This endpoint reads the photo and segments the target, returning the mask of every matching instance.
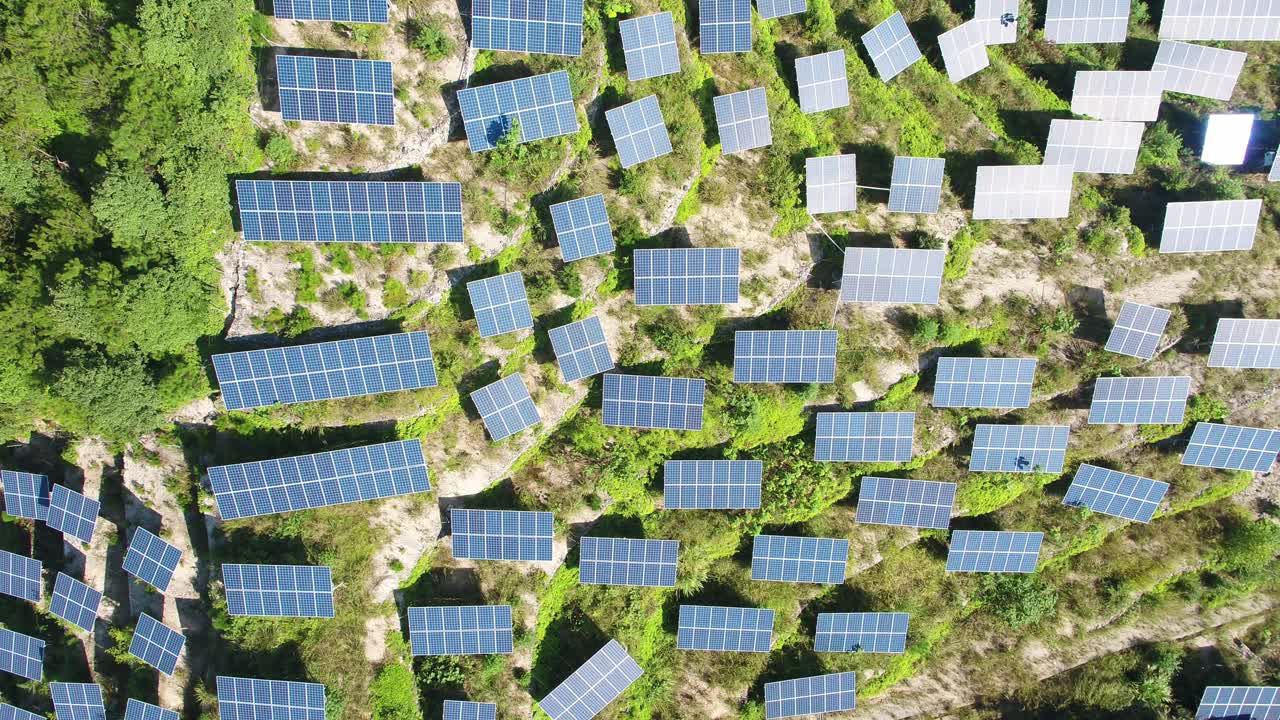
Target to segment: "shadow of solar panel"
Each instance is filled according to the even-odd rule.
[[[260,720],[264,718],[281,718],[286,717],[290,720],[325,720],[326,691],[323,685],[315,683],[253,679],[218,675],[216,679],[219,716],[221,720]]]
[[[547,512],[455,509],[450,510],[453,553],[454,558],[465,559],[548,562],[552,559],[553,525],[553,513]]]
[[[1190,389],[1190,376],[1167,376],[1165,377],[1099,378],[1096,383],[1088,420],[1089,424],[1174,424],[1182,422]]]
[[[1272,1],[1242,3],[1235,0],[1167,0],[1164,5],[1159,32],[1160,39],[1243,41],[1269,41],[1280,40],[1280,5]]]
[[[511,2],[507,0],[474,0],[471,7],[471,47],[480,49],[573,56],[581,56],[583,32],[583,0],[530,0],[526,2]]]
[[[892,170],[889,206],[891,212],[917,213],[932,214],[938,211],[944,174],[945,160],[940,158],[925,158],[902,156],[896,156]]]
[[[769,19],[802,13],[807,9],[806,0],[757,0],[757,9],[762,19]]]
[[[751,580],[800,583],[843,584],[848,556],[848,539],[838,539],[766,535],[756,535],[753,541]]]
[[[62,485],[54,485],[51,492],[48,516],[46,522],[48,526],[87,543],[91,541],[100,507],[100,503]]]
[[[700,379],[657,377],[613,374],[605,374],[604,379],[602,414],[605,426],[681,430],[701,430],[706,382]]]
[[[496,704],[465,701],[444,700],[443,720],[496,720]]]
[[[137,527],[131,539],[123,564],[123,569],[163,593],[167,590],[181,557],[181,552],[176,548],[142,527]]]
[[[1240,165],[1244,163],[1255,118],[1253,114],[1210,114],[1207,120],[1201,157],[1202,162],[1213,165]]]
[[[38,715],[17,707],[4,703],[0,702],[0,720],[45,720],[44,716]]]
[[[1053,119],[1045,153],[1045,165],[1070,165],[1074,172],[1120,174],[1129,174],[1134,171],[1144,128],[1142,123],[1128,122],[1075,120]]]
[[[331,567],[324,566],[266,565],[257,564],[222,564],[221,569],[229,614],[236,616],[331,618],[335,616]]]
[[[391,62],[343,58],[277,55],[275,59],[280,108],[284,121],[297,121],[394,126],[394,91]]]
[[[1092,117],[1101,120],[1126,121],[1156,121],[1166,81],[1166,73],[1162,70],[1147,71],[1078,71],[1075,76],[1071,107],[1073,113]]]
[[[48,477],[44,475],[8,470],[0,470],[0,481],[3,485],[4,511],[11,516],[37,520],[47,521],[50,501],[51,489]]]
[[[896,12],[861,37],[881,79],[886,82],[922,58],[919,48],[911,35],[904,18],[900,12]]]
[[[970,472],[1060,473],[1063,469],[1070,430],[1068,426],[979,424],[976,428],[974,441],[969,468]]]
[[[351,397],[436,386],[437,381],[429,339],[425,332],[410,332],[261,350],[246,351],[214,355],[212,359],[224,403],[229,411],[276,405]]]
[[[936,407],[1018,408],[1029,406],[1037,360],[1029,358],[939,358],[932,405]]]
[[[739,298],[739,248],[672,248],[634,251],[633,266],[635,301],[637,305],[680,305],[735,304]]]
[[[766,720],[852,710],[856,708],[855,685],[856,672],[844,672],[834,674],[820,675],[767,683],[764,685]]]
[[[522,377],[517,373],[506,377],[472,392],[470,396],[492,440],[496,442],[519,432],[540,422],[540,417]]]
[[[1045,22],[1045,38],[1051,42],[1062,44],[1085,43],[1122,43],[1126,40],[1130,10],[1130,0],[1048,0]]]
[[[970,20],[938,36],[938,43],[950,82],[957,83],[989,66],[990,62],[985,42],[984,20]]]
[[[696,650],[726,652],[770,652],[775,611],[769,609],[692,605],[680,605],[676,647],[681,650]]]
[[[1085,463],[1080,466],[1064,497],[1063,504],[1074,507],[1084,507],[1094,511],[1143,523],[1150,521],[1169,488],[1168,484],[1143,477],[1104,468]]]
[[[760,507],[762,465],[761,461],[733,460],[679,460],[664,463],[664,509],[756,509]]]
[[[615,251],[615,242],[603,195],[597,194],[551,205],[550,213],[563,260],[569,262]]]
[[[977,170],[973,215],[974,219],[1016,219],[1059,218],[1068,216],[1072,192],[1073,174],[1072,166],[1060,165],[1016,166],[981,166]]]
[[[1274,430],[1214,423],[1198,422],[1181,461],[1182,465],[1260,472],[1268,472],[1280,451],[1280,430]]]
[[[490,337],[521,329],[532,328],[533,322],[521,272],[511,272],[497,276],[468,282],[467,287],[481,336]]]
[[[1017,41],[1018,24],[1016,19],[1020,12],[1019,5],[1019,0],[976,0],[974,19],[981,22],[985,45],[1007,44]],[[1011,16],[1014,20],[1006,20]]]
[[[908,462],[912,456],[915,413],[880,413],[819,412],[816,417],[815,460],[823,462]]]
[[[1169,310],[1127,301],[1122,306],[1105,348],[1107,351],[1148,360],[1154,357],[1165,328],[1171,315]]]
[[[735,336],[734,365],[734,383],[834,383],[837,342],[837,332],[833,330],[779,330],[775,331],[736,331]]]
[[[700,53],[705,54],[750,52],[752,48],[751,13],[750,0],[698,0]]]
[[[680,69],[680,64],[672,14],[668,11],[629,19],[618,22],[629,80],[635,81],[677,73]]]
[[[362,501],[428,491],[431,487],[420,441],[406,440],[279,459],[210,467],[208,472],[221,517],[226,520]]]
[[[856,210],[856,156],[852,154],[806,158],[806,209],[811,215]]]
[[[1280,715],[1280,687],[1241,686],[1206,686],[1195,716],[1196,720],[1272,720]]]
[[[49,684],[57,720],[105,720],[105,710],[101,688],[95,683],[70,683],[54,682]]]
[[[938,304],[946,251],[890,248],[846,248],[841,281],[840,302]]]
[[[412,656],[508,654],[513,653],[513,631],[511,607],[506,605],[486,606],[450,606],[410,607],[407,614]]]
[[[592,584],[661,587],[675,587],[678,541],[670,540],[652,540],[619,538],[583,537],[581,541],[579,566],[580,582],[584,584]]]
[[[1152,69],[1166,71],[1166,90],[1215,99],[1229,101],[1245,62],[1246,54],[1242,52],[1166,40],[1160,43]]]
[[[1219,320],[1210,352],[1208,366],[1213,367],[1246,368],[1280,369],[1280,320],[1270,319],[1224,319]]]
[[[129,650],[130,654],[144,661],[170,677],[174,672],[179,657],[185,645],[185,638],[181,633],[162,624],[144,612],[139,618]]]
[[[1262,199],[1247,200],[1184,202],[1168,203],[1161,238],[1159,252],[1164,253],[1189,252],[1216,252],[1252,249],[1262,207]]]
[[[459,90],[457,96],[470,149],[475,152],[492,149],[517,125],[519,131],[516,141],[522,143],[575,133],[580,129],[567,71],[559,71],[552,73]]]
[[[464,240],[460,183],[408,182],[266,181],[236,180],[236,199],[242,232],[246,241],[396,243],[460,243]]]
[[[45,641],[9,630],[0,628],[0,670],[32,680],[40,681],[42,677],[43,662],[45,653]]]
[[[795,64],[799,102],[802,112],[811,113],[845,107],[850,103],[848,86],[845,51],[842,49],[810,56],[796,58]]]
[[[310,20],[326,20],[338,22],[371,23],[386,23],[388,19],[387,0],[273,0],[273,16],[279,19]]]
[[[905,649],[909,617],[907,613],[868,612],[864,613],[819,613],[817,621],[814,651],[821,652],[902,654]]]
[[[42,599],[42,563],[38,560],[6,551],[0,550],[0,593],[37,603]]]
[[[977,531],[955,530],[952,534],[946,568],[946,572],[1030,573],[1035,571],[1043,539],[1043,532]]]
[[[606,117],[623,169],[672,153],[671,142],[656,95],[652,95],[607,111]]]
[[[643,674],[643,670],[628,654],[624,647],[615,640],[610,640],[607,644],[539,702],[539,707],[553,720],[589,720],[600,712]]]
[[[550,329],[549,334],[553,350],[565,382],[571,382],[596,375],[612,369],[615,365],[610,353],[599,317],[593,316],[583,320],[559,327]]]
[[[50,609],[54,615],[87,632],[93,633],[102,596],[101,592],[63,573],[59,573],[56,579]]]
[[[947,529],[950,524],[957,486],[952,483],[894,478],[864,477],[861,484],[855,520],[860,523],[922,528]]]
[[[763,88],[753,88],[745,91],[713,97],[713,103],[723,154],[732,154],[772,144],[771,126],[768,111],[766,95]]]
[[[135,699],[129,698],[126,705],[125,720],[180,720],[177,712]]]

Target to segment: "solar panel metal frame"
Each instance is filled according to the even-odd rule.
[[[939,210],[945,166],[945,160],[941,158],[928,158],[904,156],[895,156],[891,179],[890,193],[888,207],[890,212],[933,214]]]
[[[458,91],[457,96],[470,150],[476,152],[489,150],[497,146],[517,121],[520,129],[519,144],[577,133],[580,128],[569,77],[565,70],[550,73],[482,86],[465,88]]]
[[[677,649],[691,651],[734,652],[770,653],[775,612],[771,609],[681,604],[679,608],[677,636]]]
[[[862,478],[855,518],[857,523],[919,528],[948,529],[953,512],[957,487],[956,483],[868,476]]]
[[[40,681],[42,677],[43,665],[46,642],[37,638],[0,627],[0,670],[31,680]]]
[[[977,168],[973,213],[973,219],[1013,220],[1068,217],[1073,187],[1073,168],[1069,164],[1054,165],[982,166]]]
[[[952,532],[946,568],[946,572],[987,572],[1030,573],[1035,571],[1043,539],[1043,532],[982,531],[970,530],[956,530]]]
[[[698,0],[699,50],[701,54],[734,53],[743,53],[752,51],[752,27],[751,0]]]
[[[1153,358],[1158,349],[1164,331],[1171,316],[1171,312],[1165,309],[1129,301],[1125,301],[1120,310],[1105,347],[1106,351],[1147,360]]]
[[[479,510],[455,508],[450,510],[450,519],[453,557],[457,559],[548,562],[552,560],[554,532],[552,512],[540,512],[495,510]],[[490,525],[494,525],[494,531],[489,530]]]
[[[283,242],[415,243],[463,243],[461,183],[450,182],[295,181],[279,180],[237,180],[235,184],[237,211],[244,239],[248,241]]]
[[[900,11],[896,12],[862,35],[861,39],[882,81],[888,82],[923,57]]]
[[[43,569],[41,561],[0,549],[0,593],[39,604],[42,598],[42,573]]]
[[[841,280],[840,302],[938,305],[946,253],[942,250],[887,248],[850,248],[845,249]]]
[[[1267,179],[1268,182],[1280,182],[1280,145],[1275,152]]]
[[[1204,690],[1195,715],[1196,720],[1272,720],[1280,714],[1280,687],[1244,686],[1207,686]]]
[[[856,156],[852,154],[812,157],[806,158],[806,210],[812,215],[856,210],[857,205],[856,182]]]
[[[1246,470],[1256,472],[1267,472],[1274,463],[1280,448],[1280,430],[1275,430],[1217,423],[1198,422],[1195,427],[1180,463],[1185,465],[1233,470]]]
[[[843,584],[845,577],[849,543],[847,539],[767,535],[756,535],[753,540],[751,580],[758,581],[827,584]]]
[[[755,460],[670,460],[663,463],[664,509],[760,509],[763,463]]]
[[[772,145],[772,132],[765,88],[752,88],[747,90],[713,97],[713,105],[723,154],[729,155]]]
[[[219,720],[253,720],[265,717],[286,717],[292,720],[325,720],[326,692],[324,685],[316,683],[257,679],[217,675],[216,679]]]
[[[651,95],[606,111],[606,120],[619,157],[620,165],[625,169],[672,153],[672,147],[665,120],[656,95]]]
[[[1018,31],[1017,17],[1019,13],[1019,0],[976,0],[974,18],[982,23],[985,45],[1007,44],[1016,42]],[[1007,14],[1015,16],[1014,20],[1006,25],[1001,19]]]
[[[1063,164],[1072,166],[1074,172],[1112,174],[1130,174],[1134,171],[1145,126],[1143,123],[1131,122],[1052,119],[1043,163],[1056,165]]]
[[[1080,465],[1063,499],[1064,506],[1083,507],[1101,513],[1143,523],[1149,523],[1169,488],[1170,484],[1085,463]]]
[[[272,15],[278,19],[309,20],[322,20],[338,22],[382,24],[388,21],[388,0],[273,0]]]
[[[986,36],[983,21],[974,19],[966,22],[939,35],[937,39],[949,80],[953,83],[957,83],[990,66],[990,61],[985,40]]]
[[[0,470],[0,483],[3,483],[4,512],[12,516],[35,520],[47,521],[51,491],[50,481],[47,475],[10,470]]]
[[[634,296],[636,305],[680,305],[735,304],[739,301],[740,267],[740,252],[738,248],[668,248],[664,249],[639,249],[634,251],[633,260]]]
[[[702,429],[705,394],[705,381],[700,379],[629,375],[606,373],[604,377],[602,408],[603,423],[607,426],[649,429],[687,430],[696,431]]]
[[[26,710],[6,703],[0,702],[0,720],[45,720],[44,716],[33,713]],[[135,720],[132,718],[126,718],[126,720]]]
[[[1244,164],[1249,146],[1249,142],[1256,117],[1250,113],[1212,113],[1207,119],[1201,156],[1201,162],[1213,165],[1236,166]]]
[[[764,687],[766,720],[852,710],[856,708],[856,672],[842,672],[766,683]]]
[[[409,607],[406,613],[412,656],[445,656],[509,654],[513,653],[513,627],[511,605],[471,605],[467,606],[443,606]]]
[[[912,459],[915,419],[915,412],[818,412],[816,418],[814,460],[821,462],[908,462]]]
[[[313,56],[275,55],[275,63],[279,105],[283,121],[287,121],[395,126],[395,101],[392,66],[388,61]]]
[[[1208,360],[1208,367],[1280,369],[1280,319],[1243,319],[1223,318],[1218,321]]]
[[[226,563],[220,566],[229,615],[237,616],[335,618],[334,595],[331,567],[326,566],[310,566]]]
[[[1159,39],[1242,41],[1269,41],[1280,40],[1280,6],[1273,2],[1240,2],[1236,0],[1166,0],[1159,29]]]
[[[583,0],[534,0],[530,2],[514,3],[501,0],[474,0],[471,6],[471,47],[477,49],[580,57],[583,43]]]
[[[140,526],[134,529],[123,563],[123,569],[130,574],[155,588],[162,593],[166,592],[182,555],[179,549]]]
[[[769,331],[736,331],[734,353],[734,383],[833,383],[835,379],[838,333],[834,330],[773,330]]]
[[[1248,250],[1253,246],[1262,207],[1262,199],[1186,202],[1171,202],[1167,204],[1159,249],[1160,253],[1213,252]]]
[[[680,72],[680,62],[672,12],[665,11],[654,14],[631,18],[619,21],[619,29],[622,41],[629,82],[637,81]]]
[[[590,720],[621,694],[643,674],[643,670],[629,655],[623,646],[615,640],[611,640],[539,702],[539,707],[553,720]]]
[[[100,502],[61,485],[53,485],[51,491],[49,511],[46,523],[49,527],[87,543],[91,542],[100,508]]]
[[[1190,390],[1190,376],[1161,376],[1157,377],[1099,377],[1096,382],[1088,419],[1088,424],[1175,424],[1182,423]]]
[[[105,709],[101,687],[94,683],[76,683],[52,682],[49,686],[57,720],[105,720]]]
[[[167,626],[143,612],[139,617],[129,649],[129,653],[154,667],[167,676],[172,676],[176,668],[178,660],[185,646],[185,638],[182,633]]]
[[[564,381],[572,382],[590,377],[612,370],[615,366],[600,319],[594,316],[549,330],[549,339]]]
[[[796,58],[795,65],[798,95],[798,100],[803,113],[812,113],[846,107],[850,104],[845,51],[842,48],[828,52]]]
[[[1123,43],[1127,39],[1130,10],[1130,0],[1048,0],[1045,22],[1045,36],[1048,41],[1059,44],[1100,43]]]
[[[1030,406],[1037,360],[1033,358],[970,358],[940,357],[937,364],[937,373],[932,403],[934,407],[1019,408]]]
[[[496,713],[497,705],[493,703],[485,703],[445,699],[443,709],[443,720],[496,720]]]
[[[842,612],[838,613],[819,613],[817,620],[814,647],[814,652],[841,653],[858,652],[880,654],[901,654],[905,651],[909,620],[908,613],[882,612]]]
[[[468,282],[467,289],[481,336],[486,338],[533,327],[533,320],[521,271],[515,271]]]
[[[807,10],[807,0],[756,0],[757,10],[762,19],[770,19],[802,13]]]
[[[1162,40],[1159,45],[1152,69],[1166,71],[1165,90],[1226,101],[1230,100],[1246,59],[1246,53],[1231,50],[1187,43],[1174,40]]]
[[[540,422],[540,416],[521,375],[516,372],[474,391],[469,396],[479,414],[492,441],[497,442],[520,432]]]
[[[179,714],[175,711],[132,698],[127,698],[125,720],[179,720]]]
[[[1167,80],[1166,72],[1162,70],[1144,71],[1078,71],[1075,77],[1071,105],[1072,112],[1078,115],[1089,116],[1099,120],[1152,122],[1156,120]]]
[[[679,542],[675,540],[598,537],[581,537],[579,561],[579,578],[581,584],[651,587],[674,587],[676,580]]]
[[[53,614],[80,629],[89,633],[93,633],[103,593],[64,573],[59,572],[56,579],[50,606],[50,610]]]
[[[1050,473],[1057,474],[1063,472],[1070,431],[1070,427],[1065,425],[1022,425],[978,424],[976,428],[969,467],[970,472]]]

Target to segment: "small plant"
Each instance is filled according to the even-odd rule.
[[[277,174],[290,172],[299,164],[299,156],[292,143],[288,137],[282,134],[272,134],[266,142],[264,150],[266,156],[271,165],[272,172]]]
[[[431,277],[430,271],[422,270],[413,270],[409,272],[408,281],[408,287],[415,290],[421,289],[425,287],[430,283]]]
[[[388,278],[385,282],[383,287],[382,296],[383,305],[388,309],[392,309],[404,306],[409,303],[409,295],[403,283],[394,278]]]
[[[315,268],[314,255],[310,249],[299,249],[289,254],[289,260],[298,264],[299,268],[295,273],[295,301],[301,303],[318,301],[318,290],[323,282],[323,278]]]
[[[409,46],[421,52],[429,61],[436,62],[441,60],[453,53],[454,43],[452,38],[447,35],[437,20],[433,18],[425,21],[414,19],[408,19],[403,23],[402,28],[406,36]]]
[[[253,301],[259,303],[263,301],[262,291],[260,277],[256,269],[251,267],[246,270],[245,283],[245,290]]]

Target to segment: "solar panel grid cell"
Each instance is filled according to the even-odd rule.
[[[280,108],[284,121],[297,121],[394,126],[394,92],[391,62],[342,58],[277,55],[275,59]]]
[[[581,55],[583,31],[583,0],[527,0],[519,2],[508,0],[474,0],[471,6],[471,44],[473,48],[504,51],[576,56]]]
[[[131,539],[123,564],[123,569],[163,593],[167,590],[181,557],[181,552],[176,548],[142,527],[137,527]]]
[[[1262,199],[1185,202],[1168,202],[1159,248],[1161,253],[1196,252],[1216,252],[1252,249],[1262,207]]]
[[[1130,0],[1048,0],[1045,22],[1045,36],[1048,41],[1062,44],[1081,43],[1121,43],[1126,40],[1130,10]]]
[[[700,53],[705,54],[750,52],[752,47],[751,10],[750,0],[698,0]]]
[[[774,620],[774,611],[769,609],[692,605],[681,605],[679,611],[677,649],[728,652],[770,652]]]
[[[836,652],[849,653],[854,652],[900,654],[905,651],[909,617],[907,613],[868,612],[864,613],[819,613],[817,621],[814,648],[816,652]]]
[[[812,113],[849,106],[848,86],[845,51],[842,49],[795,59],[798,96],[802,112]]]
[[[1162,70],[1146,71],[1080,71],[1076,73],[1072,98],[1072,112],[1078,115],[1085,115],[1101,120],[1150,122],[1156,120],[1166,83],[1166,72]]]
[[[983,531],[955,530],[952,535],[946,568],[947,572],[998,572],[1029,573],[1035,571],[1044,533],[1036,532]]]
[[[1096,383],[1088,421],[1091,424],[1174,424],[1182,422],[1190,389],[1190,376],[1168,376],[1163,377],[1115,378],[1099,378]]]
[[[1181,461],[1184,465],[1259,472],[1268,472],[1280,451],[1280,430],[1275,430],[1201,422],[1195,426],[1191,439]]]
[[[48,526],[87,543],[91,541],[101,504],[96,500],[88,498],[82,494],[60,485],[54,485],[51,492],[48,516],[46,522]]]
[[[593,584],[662,587],[674,587],[676,579],[678,541],[617,538],[584,537],[581,541],[579,566],[580,582],[584,584]]]
[[[49,685],[57,720],[105,720],[105,710],[101,688],[95,683],[70,683],[54,682]]]
[[[388,18],[388,0],[273,0],[273,16],[279,19],[310,20],[326,20],[338,22],[373,23],[386,23]]]
[[[989,66],[990,60],[986,49],[984,25],[984,21],[975,19],[966,22],[939,35],[937,39],[950,82],[957,83]]]
[[[934,407],[961,407],[1016,408],[1029,406],[1037,360],[1028,358],[945,358],[938,358],[936,382],[932,403]]]
[[[1072,192],[1073,170],[1071,164],[1053,165],[999,166],[980,166],[977,170],[973,215],[974,219],[1018,219],[1059,218],[1068,216]]]
[[[519,132],[516,141],[522,143],[575,133],[580,129],[568,74],[565,70],[551,73],[482,86],[465,88],[458,91],[458,100],[470,149],[475,152],[492,149],[518,124]]]
[[[522,275],[519,271],[468,282],[467,289],[482,337],[491,337],[520,329],[532,328],[533,321]]]
[[[1274,720],[1280,716],[1280,687],[1234,686],[1207,686],[1204,691],[1195,716],[1196,720]]]
[[[4,509],[7,514],[17,517],[45,521],[48,517],[51,489],[49,478],[45,475],[9,470],[0,470],[0,481],[3,485],[4,497]]]
[[[42,563],[38,560],[0,550],[0,593],[37,603],[42,599]]]
[[[869,477],[862,478],[855,521],[862,523],[907,527],[948,529],[953,510],[957,486],[953,483],[894,478]]]
[[[1280,3],[1276,0],[1166,0],[1158,34],[1161,39],[1244,41],[1257,41],[1280,40]]]
[[[666,509],[759,509],[761,500],[762,462],[750,460],[677,460],[664,463],[664,505]]]
[[[672,146],[663,115],[656,95],[651,95],[638,100],[606,111],[606,119],[623,168],[629,168],[639,164],[672,153]]]
[[[915,417],[915,413],[893,413],[881,412],[855,413],[819,412],[816,417],[815,460],[823,462],[908,462],[912,457]]]
[[[848,539],[839,539],[764,535],[755,535],[753,542],[751,580],[800,583],[839,584],[844,581],[848,554]]]
[[[1120,174],[1131,174],[1134,170],[1145,125],[1141,123],[1054,119],[1051,123],[1044,159],[1045,165],[1070,165],[1074,172]]]
[[[851,710],[856,707],[855,686],[856,672],[841,673],[798,678],[764,684],[766,720]]]
[[[453,606],[409,607],[407,615],[412,656],[420,656],[509,654],[513,652],[513,631],[511,607],[506,605],[486,605],[482,606]]]
[[[605,426],[681,430],[701,430],[706,381],[698,379],[605,374],[602,413]]]
[[[443,716],[444,720],[496,720],[497,704],[450,700],[444,700]]]
[[[450,511],[453,557],[463,559],[548,562],[552,560],[553,516],[550,512],[475,510],[455,508]]]
[[[734,383],[834,383],[837,342],[837,332],[833,330],[779,330],[775,331],[736,331],[735,336],[734,365]]]
[[[492,440],[496,442],[519,432],[540,422],[540,417],[521,375],[517,373],[498,380],[471,393],[471,399],[481,417]]]
[[[970,472],[1001,472],[1060,473],[1063,469],[1070,430],[1068,426],[979,424],[976,428],[973,449],[969,466]]]
[[[944,174],[945,160],[940,158],[925,158],[902,156],[896,156],[892,171],[889,201],[889,211],[894,212],[932,214],[938,211]]]
[[[849,154],[836,156],[812,157],[806,159],[806,209],[811,215],[856,210],[856,155]]]
[[[59,573],[56,579],[50,609],[54,615],[87,632],[93,632],[102,596],[101,592],[63,573]]]
[[[619,21],[619,29],[622,40],[629,81],[636,81],[675,73],[681,70],[672,15],[669,11]]]
[[[593,316],[564,326],[550,329],[549,337],[565,382],[572,382],[593,376],[613,369],[615,365],[609,349],[601,322],[598,317]]]
[[[135,699],[129,698],[126,705],[125,720],[180,720],[177,712]]]
[[[743,91],[714,97],[713,103],[723,154],[732,154],[772,144],[771,127],[766,94],[764,88],[754,88]]]
[[[459,243],[464,241],[460,183],[408,182],[341,182],[236,180],[236,201],[242,231],[247,241],[398,243]]]
[[[1166,72],[1166,90],[1226,101],[1230,99],[1246,59],[1246,53],[1170,40],[1161,41],[1152,68]]]
[[[599,713],[613,700],[620,695],[643,674],[643,670],[617,641],[612,640],[539,702],[539,707],[553,720],[589,720]]]
[[[275,720],[325,720],[326,692],[323,685],[315,683],[254,679],[226,676],[216,676],[219,720],[261,720],[266,717]]]
[[[1105,514],[1145,523],[1150,521],[1169,488],[1168,484],[1143,477],[1096,466],[1087,463],[1080,466],[1064,497],[1063,505],[1083,507]]]
[[[164,625],[143,612],[139,618],[129,650],[130,654],[142,660],[168,676],[173,676],[178,659],[185,645],[185,637],[179,632]]]
[[[633,252],[635,300],[637,305],[679,305],[736,304],[739,298],[739,248],[673,248],[669,249],[644,249]]]
[[[1169,310],[1127,301],[1122,306],[1112,331],[1105,347],[1107,351],[1148,360],[1154,357],[1171,314]]]
[[[234,616],[295,617],[331,618],[335,616],[331,567],[324,566],[263,565],[258,564],[223,564],[221,568],[229,613]]]
[[[895,13],[874,27],[861,38],[876,68],[878,74],[885,83],[922,58],[920,51],[910,32],[905,20],[900,11]]]
[[[1208,366],[1213,367],[1280,369],[1280,319],[1235,319],[1225,318],[1219,320],[1210,352]]]
[[[901,303],[938,304],[946,251],[888,248],[847,248],[845,252],[840,293],[840,302],[873,303]]]
[[[45,649],[45,641],[0,627],[0,670],[32,680],[41,681]]]

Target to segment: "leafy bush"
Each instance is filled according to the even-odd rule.
[[[1161,120],[1149,128],[1141,144],[1138,160],[1140,166],[1150,168],[1172,169],[1179,167],[1182,163],[1180,156],[1183,145],[1182,137],[1169,127],[1166,121]]]
[[[388,664],[379,670],[369,689],[371,702],[372,716],[374,720],[421,720],[422,714],[415,675],[411,669],[401,662],[397,661]]]
[[[1044,582],[1038,574],[994,574],[982,576],[976,596],[986,610],[1012,629],[1016,630],[1033,625],[1053,616],[1056,612],[1058,597],[1057,590]]]
[[[117,442],[128,442],[159,424],[163,417],[158,391],[141,357],[108,356],[90,351],[76,351],[71,356],[67,365],[57,376],[52,387],[53,394],[61,404],[66,423],[73,431],[97,434]]]
[[[297,166],[300,158],[289,138],[283,134],[273,133],[268,139],[264,147],[265,154],[272,167],[272,173],[288,173]]]
[[[394,278],[387,278],[383,285],[382,300],[383,306],[389,310],[406,305],[409,301],[409,295],[403,283]]]
[[[295,301],[300,303],[305,302],[314,302],[318,300],[317,291],[323,283],[323,277],[316,271],[314,257],[310,249],[300,249],[292,252],[288,256],[291,261],[296,263],[300,266],[295,272]]]
[[[402,25],[410,46],[419,51],[429,60],[434,62],[442,60],[453,52],[454,42],[441,26],[441,21],[435,18],[424,21],[413,19],[406,20]]]
[[[912,341],[916,344],[922,346],[928,346],[937,340],[939,333],[940,326],[937,319],[930,317],[917,317],[912,332]]]
[[[944,279],[953,280],[964,278],[968,273],[973,252],[978,245],[985,240],[987,236],[984,228],[979,225],[971,224],[965,226],[953,237],[948,245],[944,268]]]
[[[319,323],[305,306],[297,305],[287,315],[281,308],[273,307],[263,316],[254,318],[254,324],[266,331],[284,338],[294,338],[318,326]]]

